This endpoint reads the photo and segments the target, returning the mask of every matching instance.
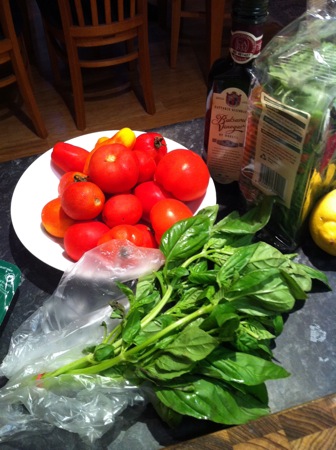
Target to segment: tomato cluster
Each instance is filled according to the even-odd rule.
[[[161,134],[152,132],[143,133],[136,137],[133,131],[127,128],[120,130],[111,138],[100,138],[91,152],[67,143],[57,143],[51,154],[52,163],[64,172],[60,179],[58,187],[58,197],[50,201],[43,207],[41,215],[42,225],[51,236],[63,239],[65,253],[76,262],[86,251],[112,239],[126,239],[139,246],[154,248],[158,246],[165,231],[178,221],[191,216],[192,212],[185,202],[195,200],[205,195],[210,177],[207,167],[200,156],[189,150],[179,149],[168,152],[165,140]]]

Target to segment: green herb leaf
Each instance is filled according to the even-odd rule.
[[[198,365],[197,370],[204,375],[209,377],[216,378],[226,381],[233,381],[237,383],[249,385],[258,385],[263,383],[268,380],[284,378],[290,375],[284,368],[272,362],[256,356],[245,353],[229,351],[223,348],[219,348]]]

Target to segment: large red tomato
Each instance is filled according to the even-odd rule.
[[[121,144],[110,144],[108,145],[103,145],[94,152],[90,160],[88,168],[88,175],[90,180],[96,184],[106,193],[111,194],[115,194],[129,191],[131,189],[136,185],[139,175],[139,169],[137,159],[131,150]]]
[[[192,216],[194,215],[187,205],[180,201],[176,199],[163,199],[156,203],[152,208],[150,214],[150,221],[155,234],[156,239],[158,243],[160,243],[162,235],[177,222]]]
[[[105,202],[105,196],[102,190],[94,183],[87,181],[76,183],[72,183],[66,187],[61,197],[61,205],[66,214],[73,219],[78,220],[90,220],[95,218],[102,212]]]
[[[110,229],[107,226],[101,222],[97,221],[89,221],[87,222],[81,222],[70,226],[66,231],[64,237],[64,247],[66,253],[72,260],[77,261],[83,256],[85,252],[97,246],[99,238]]]
[[[155,160],[157,163],[167,152],[167,146],[166,142],[164,138],[160,133],[154,132],[147,132],[139,135],[136,139],[135,146],[134,144],[133,150],[145,151],[149,153]]]
[[[137,223],[140,219],[142,215],[142,206],[140,200],[133,194],[119,194],[113,196],[107,200],[104,206],[102,213],[102,218],[104,222],[111,228],[117,225],[126,224],[133,225]]]
[[[160,186],[157,182],[153,181],[147,181],[136,186],[134,190],[134,194],[140,201],[142,205],[143,212],[142,213],[142,219],[148,222],[150,221],[150,212],[153,206],[160,200],[167,198],[171,198],[172,196]]]
[[[155,180],[176,198],[182,201],[191,201],[202,197],[206,192],[210,177],[209,171],[207,165],[199,155],[190,150],[176,149],[166,154],[159,162],[155,174]]]

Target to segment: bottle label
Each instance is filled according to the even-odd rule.
[[[213,93],[211,111],[208,146],[207,163],[211,175],[214,180],[222,184],[227,184],[239,179],[240,170],[243,153],[243,148],[245,132],[248,98],[244,91],[235,87],[224,89],[221,93]]]
[[[254,172],[252,182],[256,187],[267,195],[277,195],[284,205],[289,208],[291,203],[296,178],[302,155],[303,147],[306,136],[310,118],[310,114],[306,112],[286,105],[278,101],[263,92],[261,97],[262,111],[258,127]]]
[[[248,32],[242,31],[232,31],[231,34],[230,49],[230,53],[232,58],[236,63],[241,64],[245,64],[253,60],[260,54],[262,46],[262,41],[263,35],[257,37],[252,34]]]

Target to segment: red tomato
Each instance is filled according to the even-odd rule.
[[[164,138],[160,133],[154,132],[146,132],[148,133],[143,133],[137,136],[135,144],[132,151],[137,150],[149,152],[151,156],[155,159],[157,164],[161,158],[167,153],[167,147],[166,142]]]
[[[210,177],[208,167],[201,157],[190,150],[178,149],[170,152],[165,155],[158,164],[155,175],[155,180],[176,198],[182,201],[191,201],[202,197],[206,192]]]
[[[150,219],[152,227],[154,231],[157,242],[160,243],[162,235],[177,222],[183,219],[193,216],[193,214],[186,204],[176,199],[163,199],[156,203],[152,208],[150,214]]]
[[[97,148],[91,158],[88,168],[88,173],[89,179],[100,187],[105,193],[114,194],[126,192],[133,188],[137,183],[139,175],[139,170],[138,163],[133,151],[121,144],[109,144]]]
[[[150,221],[150,212],[153,206],[160,200],[167,198],[171,198],[172,196],[160,186],[157,182],[153,181],[147,181],[136,186],[134,190],[134,195],[141,201],[143,211],[142,215],[142,219],[148,222]]]
[[[133,225],[137,223],[140,219],[142,215],[142,206],[140,200],[133,194],[119,194],[113,196],[107,200],[105,204],[102,212],[102,216],[103,222],[107,224],[111,228],[117,225],[124,224],[128,224]]]
[[[89,181],[88,180],[87,175],[81,172],[75,171],[71,171],[69,172],[65,172],[60,179],[58,187],[58,193],[61,197],[63,193],[67,186],[75,182]]]
[[[126,240],[132,243],[137,246],[142,246],[144,241],[144,236],[143,231],[139,229],[133,225],[124,224],[122,225],[118,225],[112,228],[103,235],[98,241],[98,246],[113,239]]]
[[[142,246],[148,248],[157,248],[158,246],[154,235],[150,227],[144,224],[139,223],[133,226],[137,228],[143,233],[143,241]]]
[[[101,222],[97,221],[90,221],[88,222],[81,222],[70,226],[66,231],[64,237],[64,246],[66,254],[74,261],[78,261],[83,255],[86,251],[90,250],[98,245],[98,241],[101,236],[109,230],[107,226]]]
[[[76,171],[83,172],[84,166],[89,153],[88,151],[80,147],[64,142],[59,142],[54,145],[51,155],[51,159],[54,164],[59,168],[65,172]]]
[[[136,157],[138,163],[139,171],[139,177],[137,183],[141,183],[146,181],[153,180],[155,171],[157,166],[155,161],[153,157],[148,152],[137,150],[133,151],[133,152]]]
[[[105,196],[102,190],[95,184],[91,182],[86,181],[78,183],[71,183],[64,191],[61,197],[61,205],[66,214],[73,219],[78,220],[90,220],[95,218],[102,212],[105,202]]]

